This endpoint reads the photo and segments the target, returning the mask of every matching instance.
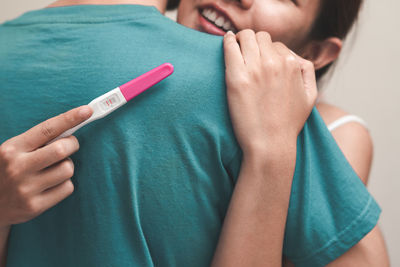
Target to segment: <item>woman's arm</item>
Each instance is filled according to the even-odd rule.
[[[369,133],[363,126],[358,123],[347,123],[332,131],[332,135],[348,161],[364,184],[367,185],[373,157],[373,146],[372,139]],[[329,267],[356,267],[360,266],[371,267],[386,267],[390,265],[385,243],[381,231],[377,225],[362,240],[341,256],[326,266]],[[318,103],[317,108],[324,121],[327,125],[339,118],[348,114],[337,107],[324,103]],[[295,265],[286,260],[284,266],[291,267]]]
[[[373,157],[373,144],[372,139],[367,129],[359,123],[347,123],[332,131],[333,136],[348,161],[365,185],[367,185]],[[377,225],[373,230],[364,237],[361,241],[340,257],[328,265],[330,267],[350,266],[383,267],[389,266],[389,259],[385,243],[381,231]],[[324,103],[319,103],[317,107],[325,123],[328,124],[341,117],[348,114],[342,110],[334,106]]]
[[[281,144],[274,142],[269,148],[268,153],[256,153],[244,156],[240,172],[230,204],[227,212],[212,266],[282,266],[282,252],[284,231],[290,196],[291,186],[295,166],[296,150],[295,143],[286,148],[287,144]]]
[[[224,45],[226,69],[227,95],[231,118],[236,137],[243,151],[243,159],[240,172],[224,222],[219,241],[211,266],[282,266],[282,252],[284,231],[296,158],[296,147],[297,137],[312,109],[317,94],[313,64],[299,58],[281,43],[272,43],[269,34],[262,32],[255,34],[250,29],[237,33],[237,38],[232,34],[227,34],[224,39]]]

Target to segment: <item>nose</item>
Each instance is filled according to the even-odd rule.
[[[240,0],[238,1],[242,4],[240,5],[245,9],[250,9],[254,2],[254,0]]]
[[[237,2],[237,3],[241,8],[246,9],[250,9],[254,2],[254,0],[227,0],[227,2]]]

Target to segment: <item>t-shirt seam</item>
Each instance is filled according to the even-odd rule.
[[[328,241],[325,243],[327,244],[312,254],[301,258],[291,258],[291,261],[298,263],[301,262],[306,262],[310,260],[312,258],[318,258],[323,252],[328,250],[336,245],[341,239],[341,237],[345,235],[350,230],[348,229],[353,229],[354,225],[356,224],[364,218],[370,213],[370,208],[373,203],[373,199],[371,195],[370,195],[368,199],[368,201],[365,207],[358,217],[356,218],[346,227],[338,234],[336,235]]]

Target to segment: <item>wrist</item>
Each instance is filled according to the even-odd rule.
[[[261,142],[253,142],[249,145],[242,149],[243,151],[243,157],[249,161],[258,163],[265,162],[265,163],[279,161],[292,160],[296,158],[297,142],[297,138],[267,138]]]
[[[259,177],[263,179],[266,177],[279,177],[278,181],[279,180],[284,180],[288,179],[292,181],[296,163],[296,144],[292,144],[294,145],[278,146],[279,145],[270,146],[269,149],[263,150],[253,150],[249,152],[243,154],[243,159],[241,168],[251,169],[254,177],[257,177],[256,173],[260,173]]]

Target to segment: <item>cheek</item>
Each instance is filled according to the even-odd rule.
[[[288,8],[283,6],[273,8],[272,6],[268,8],[263,7],[259,7],[254,9],[255,11],[252,15],[253,30],[258,31],[264,31],[268,32],[271,36],[273,41],[276,42],[278,41],[283,43],[290,48],[294,49],[304,37],[306,31],[305,28],[304,22],[301,18],[300,14],[294,10]]]

